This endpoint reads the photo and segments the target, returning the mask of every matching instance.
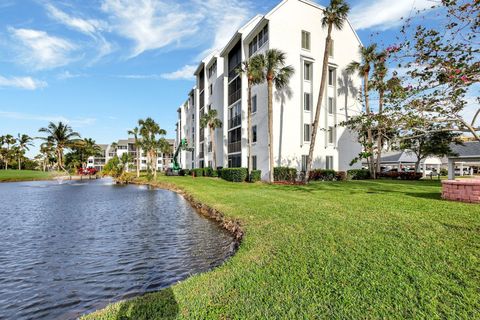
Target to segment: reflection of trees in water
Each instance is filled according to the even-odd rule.
[[[348,108],[349,108],[348,101],[349,96],[353,97],[351,98],[356,98],[358,94],[358,88],[356,88],[351,77],[346,70],[342,70],[341,77],[338,78],[338,87],[337,91],[338,95],[343,95],[344,97],[344,103],[345,117],[347,121],[349,119]]]

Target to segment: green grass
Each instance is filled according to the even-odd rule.
[[[246,235],[238,252],[222,266],[210,272],[194,276],[163,291],[112,305],[84,318],[89,319],[394,319],[414,318],[437,319],[480,319],[480,206],[440,200],[440,183],[436,181],[362,181],[315,183],[308,186],[277,186],[262,184],[237,184],[209,178],[173,177],[158,177],[161,182],[172,182],[203,202],[242,222]]]
[[[0,182],[7,182],[24,181],[47,180],[52,178],[53,176],[51,173],[39,171],[27,170],[16,170],[11,169],[7,170],[0,170]]]

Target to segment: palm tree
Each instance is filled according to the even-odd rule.
[[[222,121],[216,117],[218,114],[216,109],[211,109],[201,117],[200,122],[200,127],[203,129],[208,127],[209,128],[210,136],[210,141],[212,145],[213,159],[212,164],[213,168],[216,168],[216,153],[215,138],[214,134],[216,129],[222,127]]]
[[[356,73],[363,78],[363,93],[367,117],[370,117],[371,113],[369,102],[369,81],[371,68],[371,64],[375,62],[376,58],[376,44],[373,44],[367,47],[360,46],[360,50],[361,62],[353,61],[347,66],[347,71],[351,74]],[[367,127],[367,151],[369,158],[369,170],[372,176],[375,180],[376,176],[374,165],[373,138],[372,130],[370,124]]]
[[[253,168],[252,147],[252,90],[253,86],[259,84],[263,81],[264,77],[263,73],[262,66],[261,56],[256,55],[248,60],[243,62],[241,67],[237,71],[237,73],[246,75],[248,83],[247,88],[248,94],[248,98],[247,104],[248,106],[247,111],[248,149],[248,176],[250,180]]]
[[[60,122],[57,124],[50,122],[47,128],[39,128],[39,132],[47,134],[47,137],[41,137],[40,139],[44,140],[51,143],[55,150],[57,162],[58,170],[65,170],[63,163],[64,154],[63,153],[65,149],[73,147],[80,137],[79,133],[73,131],[71,127],[67,124]]]
[[[134,139],[134,143],[136,150],[136,175],[138,179],[140,176],[140,159],[141,145],[141,141],[139,138],[140,131],[138,127],[136,127],[133,129],[128,131],[129,136],[130,135],[133,135]]]
[[[375,169],[378,174],[381,170],[381,157],[383,145],[383,128],[381,127],[382,117],[384,106],[384,100],[385,92],[387,89],[388,83],[384,80],[387,74],[387,70],[386,61],[387,56],[386,52],[381,52],[375,55],[373,78],[373,87],[378,91],[379,99],[378,121],[377,136],[377,154],[376,165]]]
[[[348,107],[348,99],[350,95],[352,98],[356,98],[358,95],[358,90],[355,86],[351,77],[347,71],[348,70],[343,70],[341,74],[341,76],[338,80],[338,85],[337,94],[342,96],[343,94],[344,98],[345,118],[347,122],[349,120]]]
[[[268,90],[268,134],[269,138],[268,142],[269,152],[269,182],[274,182],[274,169],[273,146],[273,84],[277,90],[282,90],[287,87],[290,79],[294,72],[293,66],[285,66],[286,58],[286,54],[278,49],[269,49],[264,53],[258,55],[258,62],[257,62],[263,76],[262,82],[266,81]]]
[[[86,167],[86,161],[87,163],[89,157],[101,155],[102,150],[100,146],[96,144],[95,140],[94,140],[90,138],[85,138],[79,142],[77,146],[77,147],[80,154],[81,162],[82,162],[82,166]]]
[[[8,170],[8,163],[10,159],[12,154],[11,150],[11,146],[15,144],[16,142],[16,140],[12,135],[8,134],[4,136],[3,137],[3,144],[6,144],[6,148],[4,151],[4,156],[5,170]]]
[[[19,135],[21,134],[18,134],[17,143],[19,153],[18,160],[18,169],[21,170],[21,159],[23,155],[25,152],[30,150],[29,147],[34,145],[32,144],[33,139],[29,136],[25,134]]]
[[[160,146],[160,140],[162,139],[157,139],[157,135],[165,135],[166,131],[159,126],[152,118],[148,118],[144,120],[142,119],[138,121],[139,126],[140,130],[140,134],[142,138],[142,148],[147,152],[147,156],[149,160],[149,166],[152,171],[153,169],[153,177],[156,178],[157,176],[157,160],[158,150]]]
[[[325,91],[328,69],[329,54],[331,50],[332,42],[332,33],[334,26],[337,30],[341,30],[346,20],[350,9],[348,4],[343,0],[331,0],[329,6],[324,11],[324,16],[322,20],[322,26],[323,28],[327,27],[327,36],[325,42],[325,46],[323,59],[321,80],[314,121],[311,132],[311,138],[309,151],[309,155],[307,159],[306,178],[308,179],[312,167],[313,157],[319,125],[321,108]]]
[[[40,149],[43,171],[45,172],[47,169],[50,163],[50,159],[54,158],[54,155],[55,151],[53,146],[50,142],[46,142],[41,144]]]

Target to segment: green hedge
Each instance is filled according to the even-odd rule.
[[[261,170],[252,170],[251,176],[250,178],[250,182],[255,183],[253,182],[257,182],[261,180]]]
[[[320,169],[316,169],[309,172],[309,181],[343,181],[347,179],[347,175],[346,172],[342,171],[328,170]]]
[[[228,181],[235,182],[243,182],[247,179],[248,173],[248,169],[246,168],[223,168],[221,171],[221,178]]]
[[[202,168],[194,168],[196,169],[192,169],[191,172],[192,173],[196,176],[194,177],[200,177],[204,176],[204,169]]]
[[[275,167],[274,170],[274,181],[295,181],[297,177],[297,169],[293,168],[285,167]]]
[[[348,170],[347,173],[348,178],[352,180],[366,180],[371,178],[369,170],[363,169],[351,169],[353,170]]]

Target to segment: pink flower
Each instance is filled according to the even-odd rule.
[[[469,81],[468,77],[465,75],[464,75],[460,78],[464,83],[468,83]]]

